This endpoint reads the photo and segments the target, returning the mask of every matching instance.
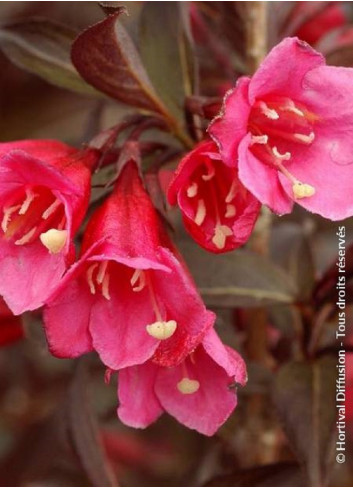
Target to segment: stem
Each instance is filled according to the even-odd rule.
[[[247,54],[247,67],[249,74],[253,74],[259,66],[267,52],[267,36],[268,32],[267,12],[268,6],[266,1],[251,1],[246,3],[246,15],[245,19]]]

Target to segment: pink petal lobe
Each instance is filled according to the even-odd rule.
[[[213,120],[208,129],[209,134],[216,143],[223,160],[226,165],[233,167],[237,165],[237,149],[240,142],[247,132],[247,125],[251,107],[248,98],[248,91],[250,80],[247,76],[239,78],[235,87],[226,94],[223,107],[220,114]]]
[[[170,251],[162,248],[160,252],[163,257],[163,262],[172,270],[171,274],[166,274],[162,272],[154,272],[153,286],[167,319],[176,321],[177,325],[175,333],[168,339],[161,341],[153,357],[154,362],[167,367],[175,365],[181,362],[200,342],[206,333],[213,325],[215,320],[215,316],[213,312],[207,310],[191,278],[182,265]]]
[[[54,290],[65,271],[67,266],[67,259],[64,252],[53,255],[48,253],[48,250],[38,241],[32,243],[25,246],[19,246],[4,239],[0,239],[0,293],[14,314],[18,315],[28,310],[33,310],[42,306],[45,301]]]
[[[285,95],[295,100],[300,100],[303,88],[302,87],[303,80],[306,74],[311,70],[326,63],[323,56],[312,48],[306,43],[296,38],[286,38],[272,49],[253,76],[250,82],[249,89],[249,99],[251,104],[266,95],[273,94]]]
[[[177,385],[185,376],[182,366],[168,369],[160,369],[156,380],[155,391],[158,398],[164,409],[181,423],[188,427],[208,436],[212,436],[226,420],[235,408],[237,403],[236,393],[230,390],[228,386],[231,382],[230,376],[211,358],[201,346],[195,353],[193,361],[187,360],[186,365],[188,379],[199,381],[199,389],[191,394],[184,394],[179,391]]]
[[[65,276],[45,307],[43,316],[46,335],[50,351],[55,356],[63,358],[74,358],[89,352],[93,349],[91,336],[89,332],[89,326],[92,306],[94,302],[94,298],[89,289],[85,276],[82,272],[86,266],[86,261],[82,260],[73,266]]]
[[[134,271],[113,263],[110,273],[112,277],[119,277],[119,280],[111,280],[109,301],[100,294],[96,299],[91,311],[90,324],[90,331],[95,349],[99,354],[104,364],[115,370],[143,363],[152,356],[159,344],[159,340],[149,335],[145,327],[156,321],[151,304],[148,290],[146,288],[138,292],[133,291],[129,281]]]
[[[158,400],[154,392],[154,386],[157,373],[158,367],[151,362],[123,369],[119,372],[118,387],[118,397],[119,399],[118,416],[123,423],[134,428],[144,428],[156,421],[163,411],[163,409]]]
[[[251,136],[249,133],[239,145],[239,177],[244,186],[263,204],[268,206],[271,210],[281,215],[290,213],[293,205],[292,200],[286,194],[280,182],[277,170],[263,163],[256,158],[249,149]]]

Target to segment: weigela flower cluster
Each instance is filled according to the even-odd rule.
[[[44,305],[44,321],[50,351],[57,357],[73,358],[93,350],[97,352],[109,371],[119,371],[119,417],[126,424],[137,427],[145,427],[157,419],[166,410],[183,424],[211,436],[231,413],[237,402],[235,390],[228,389],[231,384],[247,382],[244,362],[236,352],[224,346],[213,329],[215,315],[206,309],[182,260],[167,234],[143,184],[136,161],[126,161],[110,195],[91,217],[84,233],[79,260],[75,264],[72,240],[85,215],[89,200],[91,172],[100,156],[96,150],[88,149],[81,152],[55,141],[22,141],[2,145],[1,150],[1,271],[2,275],[1,292],[14,313],[18,314]]]
[[[90,217],[82,239],[79,258],[76,262],[73,240],[85,217],[90,197],[91,174],[101,156],[99,150],[88,147],[80,151],[56,141],[21,141],[0,145],[0,207],[1,211],[0,258],[0,293],[15,315],[44,306],[44,324],[50,350],[56,357],[73,358],[92,351],[96,351],[109,372],[118,372],[119,418],[128,425],[142,428],[154,422],[165,410],[186,426],[211,436],[229,416],[237,404],[235,384],[244,385],[247,379],[245,364],[239,354],[223,344],[214,329],[215,314],[207,310],[182,259],[171,240],[145,188],[138,160],[132,150],[121,166],[113,190]],[[244,77],[226,94],[222,110],[209,127],[210,138],[200,143],[182,159],[168,190],[168,201],[180,207],[186,229],[200,246],[214,253],[230,251],[244,244],[249,239],[263,203],[278,214],[290,213],[294,203],[333,220],[347,217],[353,214],[352,190],[353,134],[351,85],[353,74],[351,69],[325,66],[322,56],[296,38],[286,39],[273,49],[252,78]]]

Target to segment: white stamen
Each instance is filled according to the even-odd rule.
[[[225,225],[217,224],[215,228],[215,233],[212,239],[213,244],[219,249],[224,249],[226,241],[226,238],[233,235],[232,229]]]
[[[3,211],[3,217],[1,225],[2,230],[6,233],[9,223],[11,219],[12,214],[22,207],[20,206],[22,205],[17,205],[10,207]]]
[[[231,204],[227,204],[226,206],[226,210],[225,217],[227,218],[231,218],[235,216],[236,214],[236,208],[235,206]]]
[[[68,233],[66,230],[50,229],[46,232],[40,234],[40,240],[44,246],[48,249],[51,254],[57,254],[61,252],[65,246],[67,241]]]
[[[198,191],[198,186],[196,182],[194,182],[188,187],[187,192],[187,196],[190,198],[192,198],[196,196]]]
[[[27,211],[34,198],[37,197],[37,194],[33,193],[31,189],[26,189],[26,197],[24,201],[21,206],[20,210],[19,211],[19,215],[24,215]]]
[[[236,195],[236,189],[237,183],[234,179],[231,185],[230,189],[225,199],[225,202],[228,204],[233,200]]]
[[[109,285],[110,277],[109,273],[105,273],[105,274],[102,285],[102,293],[103,297],[109,300],[111,299],[109,291]]]
[[[277,111],[273,109],[270,109],[265,102],[261,101],[259,105],[260,108],[262,113],[268,118],[272,120],[276,120],[279,119],[279,115]]]
[[[58,199],[57,199],[43,212],[42,217],[42,218],[46,220],[47,219],[53,214],[60,205],[62,202]]]
[[[87,269],[86,274],[87,281],[89,285],[90,291],[93,295],[97,292],[96,291],[93,279],[93,274],[95,270],[98,266],[98,263],[95,263]]]
[[[37,227],[34,227],[21,238],[15,241],[14,245],[23,245],[28,243],[34,235],[36,231]]]
[[[144,288],[146,284],[146,278],[145,274],[142,270],[136,269],[130,281],[130,283],[134,292],[138,292],[144,289]],[[138,281],[139,283],[136,287],[135,285]]]
[[[291,157],[291,153],[289,152],[285,152],[287,153],[282,154],[278,151],[277,147],[273,147],[272,150],[273,155],[278,159],[281,160],[289,160]]]
[[[175,320],[170,320],[168,321],[157,321],[153,323],[146,326],[146,329],[149,335],[159,340],[164,340],[170,338],[174,333],[177,327],[177,324]]]
[[[98,284],[102,284],[104,279],[107,267],[109,262],[107,261],[102,261],[99,267],[99,268],[96,279]]]
[[[192,394],[198,391],[200,387],[200,383],[196,380],[187,378],[188,377],[184,377],[177,385],[178,390],[183,394],[188,394],[186,395]]]
[[[201,177],[204,181],[208,181],[212,179],[213,178],[215,174],[215,170],[213,166],[211,165],[212,166],[208,166],[208,170],[209,170],[207,174],[202,175],[202,177]]]
[[[206,216],[206,210],[205,203],[203,199],[198,200],[198,204],[196,214],[194,220],[195,223],[199,226],[202,224]]]
[[[294,183],[292,188],[293,192],[295,198],[299,199],[307,197],[310,197],[314,195],[316,191],[314,187],[308,184],[304,184],[300,182],[295,182],[297,183]]]
[[[258,136],[256,135],[252,135],[251,137],[250,146],[251,146],[254,144],[267,144],[268,142],[268,135],[262,135]]]
[[[312,132],[308,135],[296,133],[295,132],[294,136],[298,141],[303,143],[306,144],[310,144],[314,141],[315,137],[315,133],[313,132]]]

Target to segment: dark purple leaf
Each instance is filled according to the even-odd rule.
[[[315,486],[327,485],[328,470],[330,466],[329,456],[331,452],[337,412],[335,405],[336,369],[337,358],[331,357],[323,357],[316,361],[310,362],[293,362],[285,365],[277,374],[274,387],[274,401],[290,443],[297,455],[299,460],[305,467],[310,485]]]
[[[82,32],[73,43],[71,54],[73,63],[83,78],[90,84],[102,92],[126,104],[146,109],[162,114],[166,114],[166,109],[158,97],[145,70],[135,46],[126,30],[119,20],[119,14],[112,14],[105,19]]]
[[[37,75],[54,85],[87,95],[99,95],[95,90],[83,81],[72,64],[70,58],[70,52],[71,44],[77,33],[73,30],[64,25],[44,19],[31,19],[6,25],[0,27],[0,48],[9,59],[19,67]]]

